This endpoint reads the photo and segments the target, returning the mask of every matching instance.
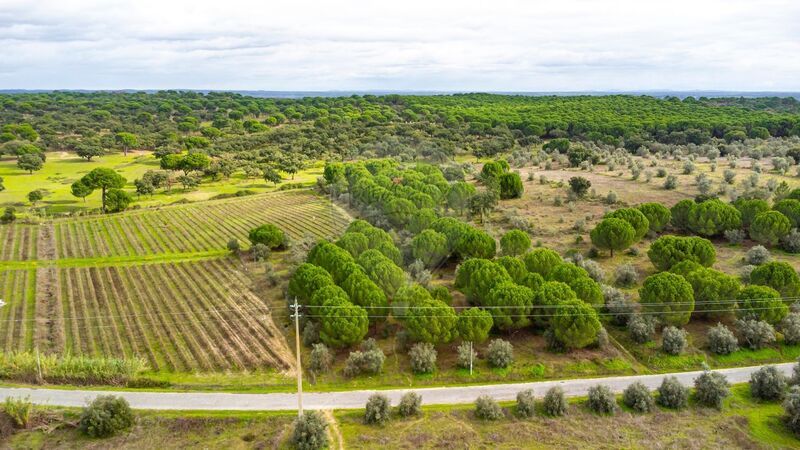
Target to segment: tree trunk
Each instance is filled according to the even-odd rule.
[[[101,202],[102,206],[101,208],[103,213],[105,214],[106,210],[105,203],[106,205],[106,189],[107,188],[103,187],[101,189]]]

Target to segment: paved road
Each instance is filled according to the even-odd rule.
[[[83,406],[97,395],[110,394],[122,396],[128,400],[132,407],[139,409],[164,410],[294,410],[297,405],[296,395],[283,393],[257,394],[214,393],[144,392],[123,392],[21,388],[0,388],[0,402],[7,397],[29,397],[35,404],[76,407]],[[500,401],[513,400],[521,389],[533,389],[537,396],[541,396],[552,386],[561,386],[567,396],[581,396],[586,394],[589,387],[598,384],[604,384],[619,394],[631,383],[639,381],[653,389],[658,387],[665,375],[640,375],[638,376],[612,377],[509,384],[411,389],[397,389],[382,391],[396,404],[404,393],[412,390],[422,395],[423,404],[448,404],[471,403],[480,395],[489,395]],[[357,390],[340,392],[316,392],[303,394],[304,408],[311,409],[362,408],[374,390]],[[762,366],[719,369],[731,383],[749,382],[750,374]],[[703,371],[672,373],[687,387]],[[791,375],[793,363],[776,364],[778,369],[787,375]]]

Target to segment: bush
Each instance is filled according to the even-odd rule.
[[[672,175],[668,175],[665,180],[664,185],[663,183],[663,188],[667,190],[673,190],[677,188],[678,184],[678,180],[676,176]]]
[[[793,253],[800,253],[800,233],[797,229],[793,229],[792,231],[781,239],[781,244],[782,248],[788,252]]]
[[[535,400],[534,393],[532,389],[528,389],[518,392],[516,399],[516,411],[517,415],[521,418],[529,418],[534,417],[535,413]]]
[[[720,355],[726,355],[734,352],[738,350],[738,343],[736,338],[733,333],[724,325],[719,323],[715,326],[710,328],[707,334],[707,341],[709,350],[714,353]]]
[[[351,352],[346,361],[344,372],[345,376],[352,377],[364,374],[379,374],[382,370],[385,359],[385,356],[382,350],[376,348],[364,351],[365,350]]]
[[[672,326],[666,326],[662,333],[662,350],[666,353],[672,355],[678,355],[682,353],[687,345],[686,338],[687,334],[686,331]]]
[[[483,395],[477,398],[475,402],[475,414],[477,418],[484,420],[498,420],[504,417],[504,414],[501,408],[495,400],[491,396]]]
[[[85,434],[91,437],[108,437],[120,431],[130,428],[134,421],[133,413],[127,401],[123,398],[110,395],[99,395],[86,407],[81,411],[78,428]]]
[[[748,264],[757,266],[765,263],[769,261],[771,257],[769,250],[762,246],[758,245],[753,247],[747,251],[745,256],[745,260]]]
[[[657,399],[657,403],[662,406],[675,409],[681,409],[686,407],[688,403],[689,389],[681,384],[675,376],[669,376],[664,378],[661,384],[657,390],[658,394]]]
[[[776,341],[774,328],[768,323],[764,321],[748,320],[737,320],[736,323],[737,330],[741,338],[749,348],[756,350],[760,349]]]
[[[29,398],[19,398],[7,397],[4,402],[2,407],[4,412],[14,421],[16,427],[23,428],[27,428],[33,408],[33,406]]]
[[[367,424],[376,424],[381,425],[390,419],[390,401],[386,395],[376,393],[369,397],[365,407],[365,411],[364,422]]]
[[[589,388],[588,393],[588,400],[587,405],[593,412],[604,414],[613,414],[617,408],[616,398],[610,389],[604,385],[596,385]]]
[[[648,220],[650,231],[654,233],[662,232],[671,219],[671,214],[670,210],[660,203],[642,203],[637,207],[645,216]]]
[[[546,414],[550,416],[562,416],[566,414],[568,406],[562,387],[554,386],[547,391],[543,400],[543,408]]]
[[[628,329],[631,335],[633,341],[642,344],[652,340],[655,333],[656,321],[652,316],[637,315],[631,317],[628,322]]]
[[[411,349],[409,353],[412,370],[415,373],[421,374],[428,373],[433,373],[436,369],[437,352],[432,344],[428,343],[416,343]]]
[[[269,259],[270,253],[270,249],[266,245],[259,243],[252,245],[250,250],[252,257],[254,261],[265,261]]]
[[[730,395],[729,385],[725,376],[717,372],[706,371],[695,379],[694,385],[695,391],[695,399],[702,405],[721,409],[723,400]]]
[[[648,257],[656,268],[661,271],[670,270],[674,265],[687,260],[696,262],[705,267],[710,267],[714,264],[716,256],[715,248],[709,240],[698,237],[685,237],[669,235],[665,235],[658,238],[652,243],[648,252]]]
[[[784,336],[784,342],[789,345],[795,345],[800,343],[800,313],[796,312],[792,312],[782,321],[780,327],[781,331]]]
[[[253,229],[249,231],[248,237],[252,244],[261,244],[266,246],[270,249],[274,249],[283,246],[285,240],[285,236],[283,231],[273,224],[265,224]]]
[[[623,393],[623,403],[630,408],[637,412],[644,413],[652,411],[655,406],[655,400],[649,389],[642,382],[634,382],[625,389]]]
[[[529,235],[523,231],[514,229],[509,231],[502,236],[500,243],[503,255],[512,256],[520,255],[528,251],[531,246],[531,241]]]
[[[576,299],[572,299],[559,302],[550,320],[550,324],[553,337],[559,341],[567,348],[572,349],[585,347],[596,342],[598,333],[602,327],[596,309],[591,305]]]
[[[625,287],[629,287],[634,285],[638,283],[638,274],[634,266],[630,264],[624,264],[617,267],[615,271],[615,284]]]
[[[737,245],[741,244],[744,240],[746,236],[745,232],[740,229],[731,229],[727,230],[723,233],[725,238],[730,244]]]
[[[766,401],[774,401],[782,399],[788,386],[786,378],[775,366],[765,366],[751,374],[750,383],[750,387],[751,395],[755,398]]]
[[[291,445],[299,450],[317,450],[327,448],[329,443],[327,430],[328,424],[326,420],[320,412],[316,411],[306,411],[294,421],[292,434],[290,440]]]
[[[422,397],[415,392],[407,392],[401,397],[400,402],[396,408],[398,413],[402,417],[407,417],[420,415],[422,411],[421,406]]]
[[[498,368],[505,368],[509,366],[513,363],[513,345],[509,342],[502,339],[494,339],[489,344],[487,348],[487,359],[490,365],[490,366]]]
[[[792,266],[785,262],[768,262],[757,267],[751,274],[751,283],[759,285],[769,286],[777,291],[784,297],[795,297],[800,296],[800,277]]]
[[[16,219],[15,208],[13,207],[6,207],[2,216],[0,216],[0,223],[5,224],[7,224],[15,221]]]
[[[775,245],[792,230],[792,225],[788,218],[778,211],[766,211],[755,216],[749,230],[751,237],[758,242],[769,245]]]
[[[635,310],[635,303],[626,296],[625,293],[618,289],[608,286],[603,286],[603,293],[607,312],[611,315],[611,321],[616,325],[623,326],[627,325]]]
[[[788,428],[797,435],[800,435],[800,387],[794,386],[786,399],[783,403],[784,413],[784,420]]]
[[[779,323],[788,313],[788,308],[778,292],[773,289],[766,286],[750,285],[741,290],[737,298],[737,307],[736,314],[738,318],[748,320],[762,320],[772,324]]]
[[[569,179],[570,190],[579,197],[583,197],[591,186],[591,182],[583,177],[573,177]]]
[[[461,368],[468,369],[470,368],[470,361],[474,365],[477,360],[477,354],[474,349],[472,345],[468,342],[462,342],[457,348],[457,366]]]
[[[333,357],[325,344],[319,343],[314,344],[309,358],[309,368],[313,374],[318,374],[324,373],[330,370],[333,361]]]
[[[234,239],[229,240],[227,244],[227,250],[234,254],[239,254],[241,247],[239,242],[237,239],[233,238]]]

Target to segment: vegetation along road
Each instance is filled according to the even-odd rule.
[[[28,388],[0,388],[0,399],[11,397],[28,397],[32,403],[44,405],[74,407],[84,406],[98,395],[112,394],[124,397],[133,408],[155,410],[291,410],[297,407],[296,395],[288,393],[252,394],[220,393],[136,392],[123,391],[117,392],[86,390],[33,389]],[[586,396],[589,387],[599,384],[607,385],[613,392],[620,393],[629,385],[638,381],[655,390],[665,376],[675,375],[682,384],[690,386],[701,371],[665,374],[561,380],[525,383],[467,386],[415,389],[421,395],[423,404],[462,404],[474,402],[478,396],[489,395],[499,401],[513,401],[519,391],[532,388],[537,395],[541,395],[553,386],[559,385],[569,397]],[[352,391],[306,393],[303,397],[305,409],[335,409],[362,408],[374,390],[354,390]],[[727,377],[731,384],[749,382],[750,375],[763,366],[752,366],[715,370]],[[409,390],[403,389],[381,391],[395,404],[399,402],[401,396]],[[774,365],[785,375],[790,376],[794,362]]]

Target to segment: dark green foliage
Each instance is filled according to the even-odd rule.
[[[765,201],[760,199],[751,199],[739,198],[732,204],[741,212],[742,224],[745,228],[749,228],[755,217],[759,214],[770,210],[769,204]]]
[[[686,407],[688,403],[689,389],[681,384],[675,376],[666,376],[657,390],[658,394],[656,402],[660,405],[668,408],[677,409],[682,409]]]
[[[510,256],[504,256],[497,259],[496,262],[505,268],[507,272],[514,282],[518,284],[524,285],[529,274],[524,263],[518,258]]]
[[[693,272],[701,270],[706,269],[704,266],[694,261],[688,260],[677,263],[668,270],[672,273],[686,277]]]
[[[265,224],[250,230],[248,237],[250,241],[253,245],[258,244],[262,244],[271,249],[275,249],[280,247],[284,244],[285,236],[283,231],[273,224]]]
[[[299,450],[319,450],[328,447],[329,440],[327,431],[328,423],[321,413],[317,411],[306,411],[294,421],[292,434],[290,440],[290,444],[295,448]]]
[[[504,417],[502,409],[492,397],[487,395],[482,395],[477,398],[475,402],[475,416],[482,420],[489,420],[491,421],[498,420]]]
[[[551,140],[543,145],[543,149],[547,151],[554,151],[560,153],[567,153],[570,147],[570,143],[569,139],[565,138],[557,138]]]
[[[133,199],[130,194],[120,189],[110,189],[106,194],[106,198],[105,205],[106,211],[112,213],[124,211],[133,201]]]
[[[479,344],[486,341],[493,325],[492,314],[485,310],[473,307],[463,310],[459,315],[457,325],[458,334],[462,340]]]
[[[785,199],[776,203],[773,207],[774,210],[780,212],[786,216],[791,222],[793,228],[800,228],[800,200],[792,199]]]
[[[694,299],[692,287],[683,277],[667,272],[663,272],[651,276],[644,280],[643,287],[639,290],[640,300],[644,312],[655,313],[664,323],[679,326],[685,325],[689,320],[690,316],[694,309]]]
[[[407,227],[407,230],[414,234],[418,234],[424,230],[431,227],[432,224],[437,218],[436,212],[432,209],[428,208],[418,209],[412,216]]]
[[[499,176],[499,194],[501,199],[508,199],[521,197],[524,190],[521,178],[518,173],[505,173]]]
[[[749,232],[752,239],[760,243],[768,245],[775,245],[792,230],[792,225],[789,219],[784,215],[777,211],[767,211],[757,214],[751,224]]]
[[[403,417],[419,416],[422,412],[421,407],[422,397],[415,392],[406,392],[402,397],[396,409],[399,415]]]
[[[600,414],[614,414],[617,409],[616,399],[612,391],[606,385],[596,385],[589,388],[588,393],[588,399],[587,404],[590,410]]]
[[[715,236],[722,235],[726,230],[739,229],[742,225],[741,214],[736,208],[717,199],[711,199],[695,205],[689,212],[688,225],[690,230],[700,235],[707,236]]]
[[[333,280],[330,275],[325,269],[310,263],[304,263],[297,267],[288,284],[288,296],[293,299],[296,298],[300,304],[309,304],[314,293],[323,287],[333,285]]]
[[[364,234],[355,232],[350,232],[344,234],[336,243],[336,245],[348,251],[353,258],[357,258],[360,254],[369,249],[369,240]]]
[[[491,313],[493,322],[496,327],[504,330],[519,329],[529,325],[529,321],[527,316],[530,312],[534,293],[531,289],[508,281],[498,284],[490,291],[487,297],[483,298],[482,305],[490,307],[489,312]]]
[[[390,419],[391,408],[389,399],[385,395],[376,393],[370,396],[365,407],[365,411],[364,422],[367,424],[373,424],[382,425]]]
[[[426,267],[431,268],[438,266],[448,255],[447,237],[444,234],[428,229],[423,231],[412,239],[411,244],[411,249],[413,257],[422,261]]]
[[[737,317],[746,320],[762,320],[772,324],[776,324],[782,320],[788,313],[788,307],[782,300],[779,292],[767,286],[751,285],[742,289],[737,297],[737,306],[736,313]]]
[[[689,199],[685,199],[678,202],[670,209],[671,215],[671,223],[674,228],[681,230],[689,230],[689,216],[695,205],[694,201]]]
[[[533,390],[529,389],[518,392],[516,399],[516,413],[519,418],[530,418],[535,416],[535,399]]]
[[[730,312],[734,309],[734,304],[731,300],[738,296],[740,289],[740,282],[734,277],[713,269],[707,268],[700,268],[689,273],[684,276],[687,281],[691,284],[694,294],[695,308],[695,313],[714,316],[719,316]],[[680,263],[675,267],[679,266],[685,263]]]
[[[402,321],[411,341],[425,342],[433,344],[440,344],[449,342],[455,338],[457,331],[456,326],[458,322],[458,317],[452,307],[440,301],[429,299],[420,302],[409,307],[404,315],[397,318]]]
[[[649,231],[656,233],[663,231],[666,226],[670,223],[672,215],[670,210],[660,203],[654,203],[643,203],[637,206],[638,210],[647,218],[649,225]]]
[[[496,252],[496,241],[487,232],[470,227],[468,227],[460,236],[455,246],[455,250],[461,258],[484,258],[489,259],[494,257]]]
[[[598,333],[602,327],[596,309],[589,305],[578,300],[567,300],[559,303],[551,320],[551,330],[556,340],[569,349],[586,347],[596,341]]]
[[[322,306],[328,301],[338,299],[346,301],[350,301],[347,294],[341,287],[334,285],[328,285],[316,290],[308,303],[309,306]]]
[[[501,368],[505,368],[511,365],[514,359],[513,354],[513,345],[509,342],[502,339],[494,339],[488,344],[486,351],[486,357],[488,362],[491,367]]]
[[[325,302],[319,310],[322,316],[319,320],[321,325],[320,334],[321,340],[327,345],[333,347],[346,347],[361,341],[368,331],[368,319],[366,310],[344,299],[337,297]]]
[[[750,391],[752,396],[757,399],[767,401],[776,401],[782,399],[786,393],[788,385],[786,377],[774,366],[765,366],[751,374],[750,383]]]
[[[522,255],[530,249],[531,245],[531,240],[527,233],[521,230],[515,229],[509,231],[502,236],[500,243],[503,255],[510,256],[515,256]]]
[[[554,386],[548,390],[543,400],[543,408],[546,414],[553,417],[562,416],[566,414],[568,406],[563,390],[559,386]]]
[[[629,223],[635,231],[634,240],[638,241],[642,239],[648,231],[650,226],[647,218],[639,209],[631,208],[620,208],[606,215],[605,218],[612,218],[621,219]]]
[[[668,270],[676,264],[687,260],[696,262],[706,267],[710,267],[715,262],[716,256],[716,252],[712,243],[706,239],[695,237],[683,237],[667,235],[655,240],[648,251],[648,257],[657,269],[662,271]]]
[[[569,181],[570,188],[573,193],[579,197],[584,197],[588,190],[591,186],[591,182],[585,178],[581,177],[571,177]]]
[[[102,208],[104,213],[106,210],[107,193],[113,189],[123,189],[127,180],[112,169],[106,168],[95,168],[87,174],[82,177],[80,181],[86,189],[101,189],[102,195],[101,194]]]
[[[468,297],[480,303],[488,301],[490,291],[500,284],[507,282],[512,282],[511,278],[504,268],[499,264],[492,262],[489,264],[481,264],[477,269],[472,272],[467,289]]]
[[[734,352],[738,350],[738,343],[735,335],[724,325],[719,323],[715,326],[708,329],[707,336],[707,344],[710,351],[719,355],[726,355]]]
[[[557,266],[562,263],[562,257],[556,252],[547,248],[534,248],[523,256],[523,260],[528,270],[528,271],[539,274],[546,279],[548,278],[552,270]]]
[[[655,399],[649,389],[642,382],[634,382],[627,387],[623,392],[623,403],[630,408],[637,412],[646,413],[655,410]]]
[[[132,426],[134,422],[134,415],[128,403],[124,398],[111,395],[99,395],[86,407],[81,411],[78,427],[83,433],[91,437],[99,438],[111,436]]]
[[[769,286],[777,291],[784,297],[796,297],[800,296],[800,277],[791,265],[785,262],[769,262],[759,266],[752,271],[750,278],[751,283],[759,285]]]
[[[635,241],[636,231],[627,221],[617,218],[607,218],[599,222],[595,228],[591,231],[590,235],[593,245],[601,249],[609,250],[612,257],[615,250],[623,250],[629,247]]]
[[[461,263],[456,269],[454,287],[465,294],[469,297],[471,296],[471,284],[472,276],[480,269],[494,263],[490,260],[477,258],[470,258]]]
[[[461,181],[452,184],[449,188],[446,195],[446,205],[462,214],[465,208],[469,205],[469,199],[477,193],[474,185]]]
[[[706,371],[695,379],[694,385],[695,391],[694,395],[699,404],[717,409],[721,409],[723,400],[730,395],[729,385],[725,376],[717,372]]]
[[[409,352],[409,355],[412,371],[418,374],[432,373],[436,371],[437,352],[432,344],[425,342],[413,344]]]

